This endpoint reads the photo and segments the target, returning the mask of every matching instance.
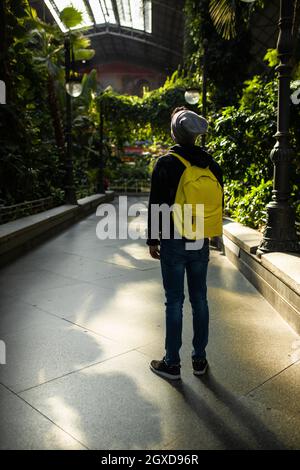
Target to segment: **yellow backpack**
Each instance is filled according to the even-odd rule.
[[[193,165],[175,152],[170,153],[180,160],[186,167],[181,177],[177,190],[173,214],[174,225],[181,236],[192,240],[204,238],[209,238],[222,235],[222,230],[223,209],[222,204],[223,192],[222,187],[215,176],[208,167],[202,168]]]

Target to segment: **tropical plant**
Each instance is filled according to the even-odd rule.
[[[257,10],[265,6],[266,2],[263,0],[210,0],[209,9],[212,20],[217,32],[226,40],[231,40],[238,36],[240,30],[240,26],[244,23],[248,24],[252,13]],[[292,32],[294,47],[294,62],[299,61],[299,49],[300,41],[299,43],[300,19],[300,0],[290,0],[293,1],[294,10]]]
[[[56,25],[50,25],[43,22],[39,19],[33,9],[29,7],[29,13],[31,17],[31,26],[34,20],[34,28],[29,29],[27,37],[27,47],[34,49],[35,53],[33,60],[37,68],[46,72],[47,78],[48,102],[50,110],[58,148],[63,151],[65,143],[61,112],[63,106],[64,86],[63,88],[65,74],[64,65],[64,41],[65,37]],[[89,49],[90,45],[90,40],[77,32],[72,32],[70,28],[74,27],[82,22],[82,13],[77,10],[73,7],[67,7],[62,11],[60,16],[63,23],[68,29],[75,60],[88,60],[93,57],[94,51]],[[61,102],[59,104],[59,96]]]
[[[172,77],[168,78],[163,86],[156,90],[152,91],[146,91],[143,97],[134,96],[120,95],[112,91],[106,92],[97,99],[98,107],[100,99],[106,111],[105,129],[112,142],[121,150],[126,141],[131,143],[137,140],[147,140],[171,143],[170,131],[169,129],[170,115],[174,108],[185,105],[184,93],[188,83],[184,77],[177,72],[175,72]],[[197,111],[197,105],[193,108]]]
[[[252,38],[246,21],[239,22],[239,34],[226,41],[217,31],[210,14],[211,0],[202,0],[200,3],[193,0],[186,0],[185,7],[186,28],[185,41],[185,69],[191,70],[195,75],[201,77],[203,68],[204,40],[208,40],[206,65],[207,63],[208,89],[212,98],[212,106],[216,112],[220,107],[228,105],[234,105],[237,101],[244,81],[251,76],[249,70],[251,62],[251,51]],[[248,10],[248,8],[243,7],[242,11]]]
[[[210,0],[209,5],[209,9],[210,15],[217,32],[226,40],[230,40],[236,38],[244,25],[248,26],[251,15],[254,10],[263,6],[264,2],[260,0]]]
[[[248,80],[245,84],[242,96],[238,107],[226,107],[215,117],[211,127],[210,139],[208,144],[211,152],[220,164],[224,172],[225,182],[225,205],[226,213],[241,222],[255,228],[259,228],[263,225],[265,217],[265,206],[270,201],[273,176],[273,165],[269,156],[274,144],[274,135],[276,131],[277,99],[278,86],[276,78],[270,81],[256,75],[252,80]],[[299,181],[300,167],[300,144],[299,140],[300,114],[299,106],[293,106],[291,111],[291,144],[295,151],[292,166],[291,176],[292,202],[297,211],[299,221],[299,201],[300,185]]]
[[[64,173],[64,160],[63,155],[64,141],[62,120],[65,106],[63,36],[58,27],[46,24],[39,20],[27,0],[5,0],[1,5],[2,12],[0,25],[6,41],[0,43],[0,77],[7,85],[7,105],[0,106],[0,147],[1,151],[0,170],[0,199],[6,204],[35,199],[53,194],[58,203],[58,196],[61,202]],[[88,49],[89,43],[87,39],[72,32],[71,35],[77,57],[90,57],[93,52]],[[90,80],[85,76],[85,99],[87,97]]]

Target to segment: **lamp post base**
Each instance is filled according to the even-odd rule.
[[[274,252],[289,252],[300,253],[300,242],[297,236],[295,225],[295,214],[293,208],[285,203],[281,203],[276,201],[272,201],[267,206],[267,224],[264,233],[263,240],[256,253],[259,257],[263,254]]]

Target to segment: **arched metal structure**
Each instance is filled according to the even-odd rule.
[[[30,0],[30,4],[37,9],[39,16],[48,22],[59,21],[59,10],[56,5],[61,7],[71,3],[76,7],[84,6],[85,25],[89,27],[85,34],[91,38],[93,47],[97,54],[89,65],[93,67],[102,64],[121,61],[146,67],[152,68],[163,74],[168,74],[177,68],[183,60],[184,22],[184,8],[185,0]],[[263,9],[258,11],[251,19],[251,26],[253,41],[251,52],[253,59],[253,73],[264,66],[263,58],[267,49],[276,47],[279,11],[279,0],[269,0]],[[138,16],[137,9],[132,12],[133,6],[139,4],[141,12]]]
[[[89,16],[89,20],[85,19],[88,30],[84,33],[92,39],[92,46],[96,52],[94,59],[88,64],[92,66],[113,61],[121,61],[153,68],[159,72],[167,74],[175,70],[182,61],[183,57],[184,17],[183,12],[184,0],[144,0],[146,7],[139,19],[136,13],[130,13],[130,8],[122,12],[122,5],[127,6],[133,5],[139,2],[143,5],[143,0],[73,0],[74,7],[79,2],[84,5]],[[49,22],[54,22],[53,9],[55,5],[61,5],[65,3],[72,3],[62,0],[47,0],[43,1],[31,0],[31,4],[37,11],[40,17]],[[105,4],[109,7],[106,14],[100,13],[98,18],[93,9],[96,1],[98,5]],[[49,10],[49,5],[52,5],[52,11]],[[56,11],[58,17],[59,11]]]

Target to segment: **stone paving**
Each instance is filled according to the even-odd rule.
[[[192,331],[190,306],[185,302],[182,359],[182,382],[174,384],[158,377],[149,370],[150,359],[161,359],[164,351],[164,297],[161,284],[159,263],[150,258],[144,240],[97,240],[95,228],[100,218],[92,215],[0,270],[1,301],[0,338],[6,345],[6,365],[0,365],[1,435],[1,449],[269,449],[300,448],[300,339],[255,289],[223,255],[212,248],[208,279],[210,313],[209,374],[203,379],[193,377],[190,360]],[[147,202],[133,197],[130,202]]]

